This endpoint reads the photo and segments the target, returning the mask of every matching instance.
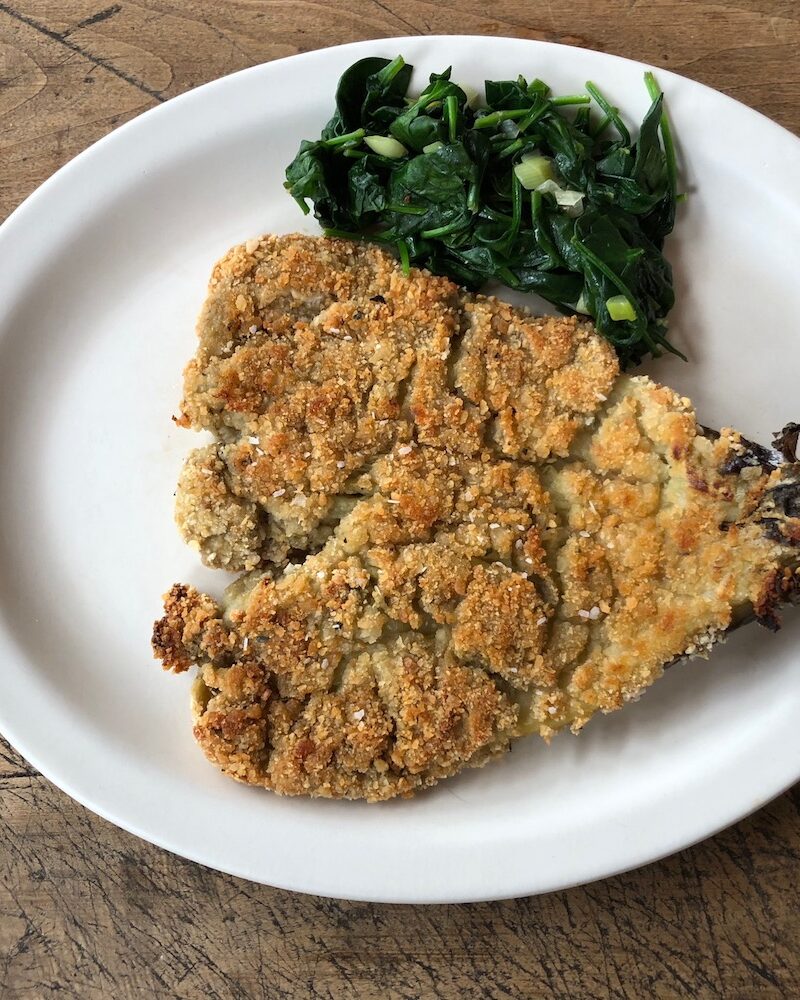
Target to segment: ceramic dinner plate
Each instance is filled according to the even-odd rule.
[[[188,677],[169,678],[152,659],[148,640],[162,594],[175,580],[221,592],[226,580],[203,568],[179,538],[172,519],[173,489],[182,459],[197,437],[173,426],[183,365],[194,350],[194,324],[212,264],[231,245],[263,232],[317,231],[282,188],[283,170],[303,137],[315,136],[328,118],[339,73],[360,56],[401,54],[418,68],[416,82],[452,63],[454,79],[480,87],[484,79],[539,75],[558,93],[572,93],[590,78],[636,122],[648,105],[641,64],[603,54],[524,40],[463,37],[414,37],[359,43],[280,60],[216,81],[149,111],[84,152],[44,184],[0,229],[0,727],[25,758],[74,798],[127,831],[205,865],[271,885],[332,896],[385,901],[466,901],[542,892],[602,877],[676,851],[744,816],[800,778],[800,613],[786,612],[784,630],[775,636],[755,626],[738,632],[709,659],[676,666],[639,702],[591,723],[581,736],[560,735],[550,747],[531,737],[496,764],[458,776],[415,798],[378,805],[283,798],[233,783],[207,763],[191,737]],[[691,358],[651,361],[645,371],[691,396],[705,425],[733,424],[761,442],[800,412],[797,352],[800,141],[755,112],[696,83],[658,69],[679,142],[683,187],[690,193],[667,251],[675,269],[678,304],[672,316],[673,338]]]

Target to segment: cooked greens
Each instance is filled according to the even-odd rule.
[[[476,290],[493,278],[515,289],[535,292],[562,310],[590,314],[626,366],[665,349],[679,353],[667,340],[665,318],[674,303],[671,269],[661,250],[674,224],[677,197],[674,147],[659,88],[651,73],[644,76],[652,102],[634,140],[620,114],[589,81],[585,93],[555,98],[541,80],[485,81],[486,106],[473,107],[474,95],[450,80],[451,69],[433,75],[419,97],[407,97],[412,68],[399,56],[394,59],[368,58],[356,62],[341,76],[336,93],[336,111],[317,141],[304,140],[286,172],[286,187],[307,214],[307,198],[328,235],[370,239],[395,249],[405,269],[415,264]]]

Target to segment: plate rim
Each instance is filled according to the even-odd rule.
[[[784,792],[800,778],[800,766],[789,779],[782,778],[745,807],[733,806],[716,824],[697,824],[696,836],[678,836],[655,850],[638,850],[623,864],[609,867],[600,860],[586,866],[576,878],[546,880],[532,872],[520,871],[518,887],[511,891],[461,894],[456,888],[445,894],[415,890],[400,895],[378,890],[373,894],[340,894],[287,880],[259,878],[234,864],[211,863],[196,852],[174,846],[167,839],[146,831],[75,786],[71,777],[59,774],[58,760],[42,760],[36,747],[29,745],[23,732],[8,718],[0,700],[0,728],[13,747],[47,779],[87,809],[133,835],[171,853],[217,871],[291,891],[366,902],[409,903],[475,902],[510,898],[559,890],[609,877],[641,867],[696,844],[751,814]],[[334,45],[284,57],[236,71],[195,87],[139,114],[94,142],[57,170],[19,204],[0,226],[0,252],[6,249],[20,227],[24,228],[39,206],[54,190],[106,146],[114,143],[122,133],[127,134],[179,105],[202,99],[204,93],[227,82],[264,71],[268,67],[279,69],[288,62],[313,61],[333,52],[358,54],[377,46],[407,46],[423,42],[501,44],[508,42],[537,49],[558,50],[563,56],[580,51],[602,61],[621,62],[644,71],[651,65],[624,56],[545,41],[504,36],[456,35],[393,36]],[[658,77],[666,83],[673,81],[699,89],[748,117],[755,116],[780,145],[789,140],[797,151],[800,138],[762,113],[730,96],[675,72],[657,65]],[[14,655],[16,643],[0,621],[0,646],[6,654]]]

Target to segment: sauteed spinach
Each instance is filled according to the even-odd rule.
[[[485,81],[485,103],[477,107],[476,95],[451,80],[451,70],[433,74],[419,97],[407,96],[412,68],[399,57],[361,59],[344,72],[336,90],[336,111],[317,140],[304,140],[286,172],[286,187],[307,214],[309,200],[326,234],[350,238],[365,238],[394,248],[404,267],[421,266],[476,290],[495,279],[514,289],[536,292],[563,311],[589,314],[627,366],[666,349],[680,354],[667,340],[665,318],[674,303],[671,267],[662,252],[665,237],[673,228],[678,197],[675,151],[661,93],[651,73],[644,76],[652,102],[634,138],[619,113],[590,81],[583,93],[555,98],[542,80]]]

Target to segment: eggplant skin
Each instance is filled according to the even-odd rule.
[[[219,602],[183,583],[170,589],[152,637],[155,654],[174,673],[198,667],[191,694],[195,737],[209,759],[233,778],[282,793],[381,800],[407,795],[501,754],[518,738],[534,732],[545,739],[633,701],[678,657],[705,655],[714,642],[750,616],[775,629],[778,607],[798,595],[800,466],[726,428],[714,436],[698,425],[690,401],[644,377],[621,376],[610,348],[589,325],[572,318],[536,318],[493,299],[469,295],[444,279],[413,271],[405,277],[391,257],[372,247],[308,237],[265,237],[234,249],[216,266],[198,328],[201,345],[186,374],[181,424],[213,432],[215,442],[191,453],[181,476],[176,514],[181,532],[208,565],[244,572]]]

